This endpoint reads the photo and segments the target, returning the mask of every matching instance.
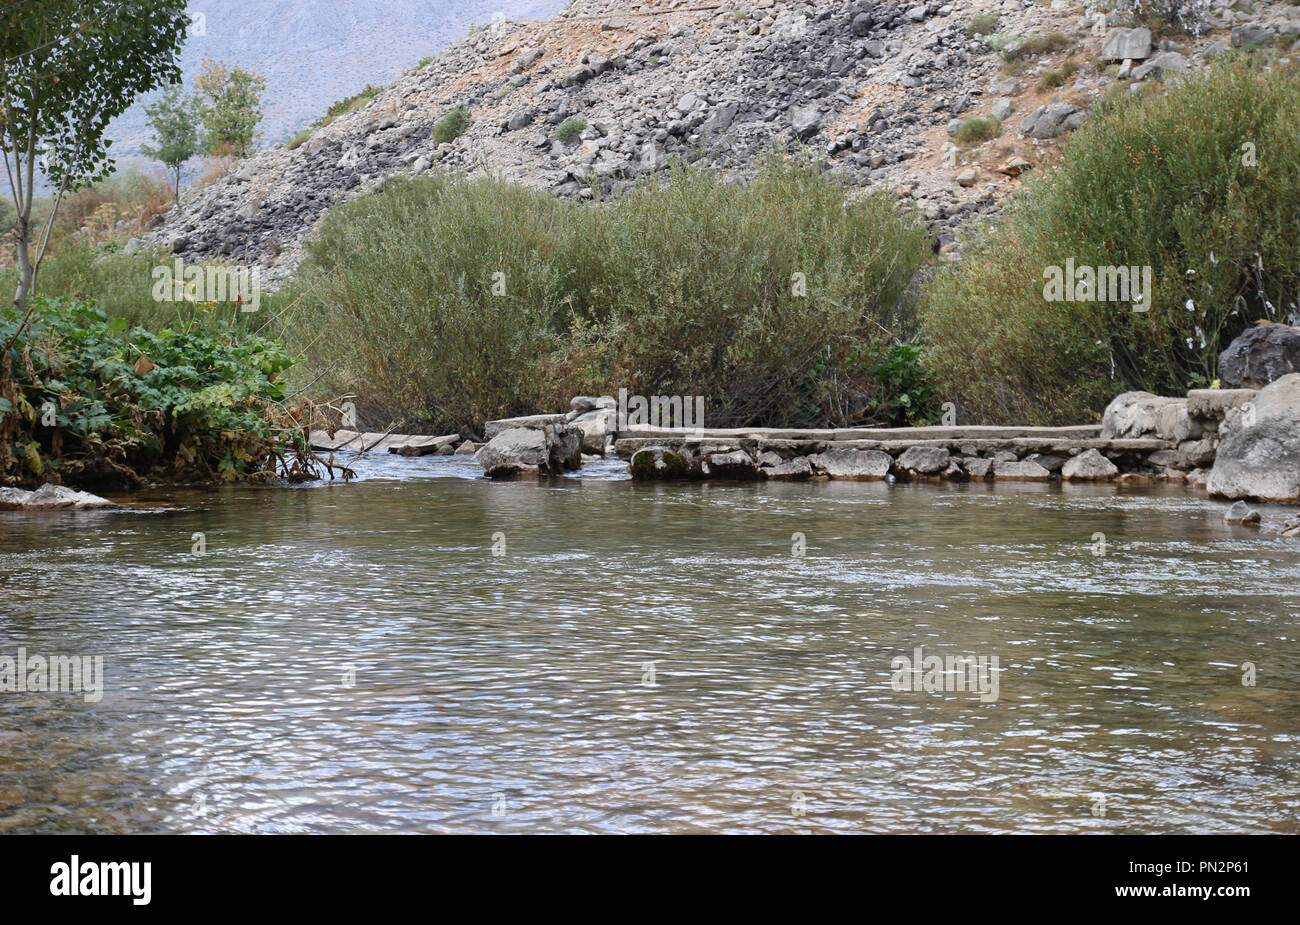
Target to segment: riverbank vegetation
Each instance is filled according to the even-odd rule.
[[[1059,168],[1032,178],[1001,221],[972,237],[960,264],[931,278],[922,310],[928,364],[940,395],[957,404],[962,420],[1056,424],[1092,421],[1116,393],[1136,389],[1175,395],[1214,381],[1218,354],[1245,327],[1259,320],[1285,321],[1300,300],[1300,150],[1293,135],[1300,120],[1300,83],[1293,72],[1241,59],[1189,79],[1167,93],[1140,99],[1122,92],[1110,97],[1065,146]],[[1151,267],[1154,293],[1146,312],[1120,301],[1050,301],[1045,298],[1045,271],[1068,265],[1079,267]]]
[[[218,325],[212,332],[185,327],[152,331],[111,319],[89,304],[37,297],[25,325],[9,310],[0,319],[0,485],[28,485],[54,481],[85,488],[121,489],[140,486],[156,479],[170,483],[319,475],[322,463],[306,451],[302,423],[312,411],[310,405],[289,406],[284,375],[292,360],[279,343]]]
[[[487,419],[563,407],[573,394],[604,394],[623,386],[636,393],[704,395],[711,424],[802,425],[924,420],[923,390],[902,403],[884,387],[882,372],[914,356],[894,350],[909,322],[904,291],[929,254],[925,232],[883,193],[850,198],[839,184],[805,163],[774,157],[745,184],[715,173],[679,168],[664,183],[645,183],[608,201],[583,206],[491,178],[460,179],[450,173],[389,182],[382,193],[350,201],[326,216],[292,287],[277,296],[286,341],[330,392],[356,394],[359,408],[388,421],[400,418],[423,428],[477,431]]]
[[[275,427],[294,427],[273,408],[297,388],[307,397],[349,395],[364,422],[414,431],[480,433],[486,419],[565,408],[572,394],[702,394],[710,425],[816,426],[935,423],[941,403],[955,402],[961,423],[1061,424],[1094,421],[1115,393],[1136,388],[1170,395],[1212,382],[1218,352],[1247,325],[1295,311],[1300,274],[1300,153],[1290,137],[1300,114],[1300,87],[1293,73],[1236,60],[1161,94],[1109,98],[1064,147],[1060,168],[1031,178],[1001,218],[971,236],[957,265],[932,267],[928,239],[918,222],[887,193],[846,189],[811,162],[778,153],[746,181],[688,166],[593,204],[563,200],[492,178],[438,173],[389,181],[382,192],[352,200],[325,216],[292,283],[248,314],[231,305],[153,301],[153,270],[168,256],[120,253],[116,220],[85,234],[112,196],[97,189],[74,194],[41,276],[42,319],[7,356],[3,475],[12,481],[61,458],[87,475],[172,470],[190,477],[243,477],[265,468]],[[1074,266],[1151,268],[1154,293],[1145,312],[1126,302],[1047,300],[1045,270]],[[34,424],[29,411],[54,398],[83,416],[58,446]],[[166,372],[130,373],[142,353]],[[111,421],[101,447],[84,425]]]

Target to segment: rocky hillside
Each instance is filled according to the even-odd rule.
[[[492,172],[559,195],[587,197],[665,168],[675,157],[742,171],[774,143],[800,142],[858,187],[885,185],[912,199],[930,222],[938,247],[951,248],[955,225],[972,214],[994,210],[1026,171],[1052,162],[1061,136],[1079,126],[1096,100],[1119,82],[1140,93],[1145,83],[1190,71],[1232,46],[1291,43],[1300,37],[1300,6],[1237,0],[1209,11],[1202,35],[1152,43],[1150,33],[1065,0],[1042,3],[989,0],[958,4],[814,0],[755,0],[749,5],[693,4],[688,0],[577,0],[551,21],[498,21],[452,45],[428,65],[405,75],[364,107],[321,128],[297,149],[276,146],[243,163],[231,175],[197,193],[141,243],[196,257],[222,255],[260,263],[272,284],[290,273],[300,257],[302,241],[331,204],[380,188],[386,177],[443,167]],[[457,108],[468,114],[468,127],[450,142],[435,140],[434,124]]]

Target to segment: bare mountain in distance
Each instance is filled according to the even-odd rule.
[[[563,0],[291,0],[199,0],[188,6],[195,20],[181,58],[188,90],[206,57],[254,70],[266,78],[261,144],[280,143],[319,118],[332,103],[356,93],[368,85],[385,86],[426,57],[435,54],[476,27],[501,19],[547,19],[565,7]],[[145,97],[112,123],[108,134],[114,141],[112,152],[120,169],[130,166],[147,168],[153,163],[140,156],[140,146],[152,137],[144,111]]]

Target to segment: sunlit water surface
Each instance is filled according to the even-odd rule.
[[[550,483],[488,483],[467,458],[362,460],[359,481],[289,489],[254,487],[130,496],[128,511],[40,515],[0,512],[0,654],[103,655],[107,689],[97,703],[75,693],[0,692],[0,832],[1297,832],[1300,803],[1300,543],[1222,523],[1223,505],[1180,489],[847,483],[635,485],[617,460]],[[999,658],[997,700],[967,691],[894,690],[890,661],[919,647],[927,654]]]

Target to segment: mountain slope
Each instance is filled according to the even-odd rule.
[[[1077,127],[1097,98],[1117,81],[1116,66],[1099,55],[1114,27],[1061,0],[1049,6],[982,0],[960,5],[758,0],[744,10],[717,4],[578,0],[549,22],[496,22],[451,46],[428,66],[401,77],[366,106],[319,130],[299,149],[272,148],[241,164],[230,176],[195,195],[147,240],[182,255],[239,257],[264,265],[272,284],[295,267],[304,238],[330,204],[380,188],[386,177],[444,166],[471,172],[487,170],[560,195],[591,196],[593,187],[610,190],[665,167],[672,156],[743,171],[771,145],[800,141],[859,188],[882,183],[914,199],[941,246],[950,244],[952,227],[967,216],[995,208],[1027,168],[1052,161],[1057,138]],[[1271,22],[1275,34],[1300,33],[1300,9],[1267,3],[1250,16],[1225,9],[1209,25],[1219,30],[1194,39],[1130,50],[1132,76],[1154,81],[1161,73],[1197,66],[1229,37],[1225,30],[1240,22]],[[985,38],[967,34],[972,14],[997,12],[1001,37],[1041,40],[1042,52],[999,56]],[[950,138],[964,118],[997,112],[1004,121],[994,139],[958,148]],[[458,107],[469,112],[469,130],[448,144],[431,138],[436,120]]]

